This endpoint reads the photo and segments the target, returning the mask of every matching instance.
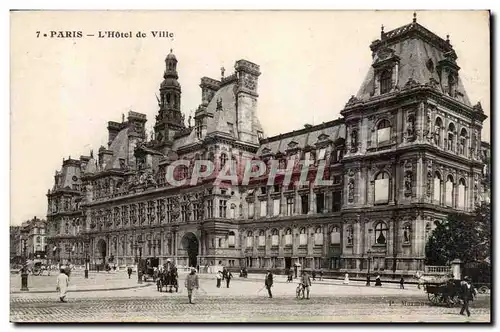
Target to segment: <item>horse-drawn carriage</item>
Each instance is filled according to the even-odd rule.
[[[428,295],[428,298],[431,303],[435,305],[443,305],[452,306],[456,305],[460,303],[459,299],[460,295],[461,287],[461,280],[455,280],[451,278],[444,280],[428,281],[424,283],[424,288]]]
[[[176,266],[169,260],[168,260],[159,271],[157,282],[157,288],[159,292],[163,292],[163,288],[165,288],[165,291],[172,293],[174,288],[177,293],[179,288],[178,279],[178,274]]]
[[[141,261],[139,265],[139,270],[141,273],[144,281],[149,281],[147,280],[152,278],[153,282],[157,280],[158,274],[159,258],[148,258],[146,259]]]

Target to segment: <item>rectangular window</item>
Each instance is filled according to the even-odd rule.
[[[334,191],[332,194],[332,208],[333,212],[337,212],[341,210],[342,202],[342,198],[341,191]]]
[[[383,179],[379,179],[375,180],[375,204],[379,204],[388,203],[389,199],[389,181],[388,177]]]
[[[249,248],[253,247],[253,236],[247,236],[246,241],[246,247]]]
[[[309,197],[306,193],[306,195],[301,195],[301,213],[303,214],[307,214],[309,211]]]
[[[207,203],[207,218],[213,218],[213,200],[208,200]]]
[[[307,245],[307,234],[303,233],[301,233],[299,237],[299,244],[300,246],[304,246]]]
[[[248,203],[248,216],[249,218],[253,218],[254,216],[254,203],[252,202],[253,203]]]
[[[323,245],[323,233],[315,233],[314,237],[314,241],[315,245]]]
[[[325,207],[325,197],[324,193],[320,193],[316,194],[316,203],[317,213],[322,213]]]
[[[281,206],[281,201],[280,199],[276,199],[272,202],[274,203],[273,210],[273,214],[274,216],[278,216],[280,214]]]
[[[325,159],[326,152],[326,148],[321,148],[318,153],[318,160],[322,160]]]
[[[227,208],[227,201],[225,200],[219,200],[219,217],[222,218],[226,218]]]
[[[292,235],[290,234],[286,234],[285,237],[285,245],[287,246],[291,246],[292,244]]]
[[[265,235],[260,235],[258,238],[258,244],[260,247],[264,247],[265,245]]]
[[[272,235],[272,246],[278,246],[279,244],[279,235]]]
[[[287,216],[292,216],[294,212],[294,198],[292,197],[288,197],[287,200]]]
[[[234,247],[235,245],[235,235],[232,234],[228,236],[228,246],[230,247]]]
[[[261,194],[263,195],[267,193],[267,189],[268,188],[264,187],[259,188],[261,189]]]
[[[263,217],[267,216],[267,201],[261,201],[260,204],[260,216]]]
[[[390,140],[390,132],[391,128],[389,127],[381,129],[380,128],[377,132],[377,139],[378,143],[387,142]]]

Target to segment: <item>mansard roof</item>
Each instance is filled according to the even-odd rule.
[[[290,149],[289,145],[292,141],[297,143],[296,148],[303,149],[309,146],[313,147],[318,143],[326,140],[334,142],[340,138],[345,139],[346,133],[345,125],[343,119],[338,119],[332,121],[313,126],[283,134],[261,140],[261,144],[257,153],[258,156],[265,154],[265,150],[269,149],[271,154],[277,154],[278,152],[285,153],[286,149]]]
[[[444,40],[416,22],[415,22],[381,34],[381,40],[374,41],[370,47],[373,53],[373,62],[356,96],[359,101],[367,101],[375,94],[375,68],[379,62],[385,61],[387,57],[391,57],[400,64],[395,79],[395,88],[401,90],[408,84],[430,85],[439,91],[445,93],[445,87],[442,81],[443,77],[440,75],[438,70],[440,62],[447,62],[458,70],[459,68],[455,63],[456,55],[449,40]],[[468,106],[472,106],[459,75],[456,89],[457,93],[453,98]]]

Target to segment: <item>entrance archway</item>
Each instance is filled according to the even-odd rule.
[[[99,255],[98,257],[100,258],[102,263],[104,264],[107,253],[107,249],[106,242],[102,239],[100,239],[97,243],[97,248]]]
[[[197,238],[193,233],[189,232],[184,235],[181,241],[181,243],[182,247],[186,250],[188,257],[188,265],[194,267],[198,266],[197,265],[197,258],[199,247],[199,243]]]

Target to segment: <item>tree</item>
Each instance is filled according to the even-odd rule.
[[[470,215],[455,213],[449,215],[446,221],[442,223],[436,223],[436,227],[432,233],[426,245],[426,264],[431,265],[445,265],[456,259],[460,259],[463,263],[482,261],[490,257],[491,229],[491,216],[490,203],[483,202],[480,206],[477,206],[474,214]]]

